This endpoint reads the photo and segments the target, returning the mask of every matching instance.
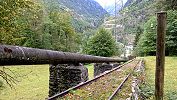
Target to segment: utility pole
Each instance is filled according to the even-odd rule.
[[[157,44],[156,42],[157,47],[156,54],[156,66],[155,81],[155,99],[158,100],[163,100],[163,96],[164,90],[163,92],[164,84],[164,74],[165,58],[165,41],[166,27],[166,23],[167,13],[165,12],[161,12],[157,13],[157,42],[156,40]]]
[[[116,42],[117,42],[117,33],[116,29],[117,25],[117,20],[116,22],[117,18],[117,0],[115,0],[115,16],[114,21],[115,19],[114,30],[114,34]]]
[[[125,35],[124,31],[125,27],[124,22],[124,15],[123,12],[121,18],[122,16],[122,23],[121,21],[122,29],[121,36],[123,40],[122,43],[123,41],[124,51],[123,53],[125,58],[126,54],[126,43],[125,39],[126,39],[124,35]],[[123,10],[124,3],[123,0],[119,0],[120,6],[121,6],[121,10],[119,11]]]
[[[117,9],[118,5],[122,8],[118,11],[121,12],[119,11],[123,10],[124,3],[123,0],[115,0],[115,19],[114,32],[115,38],[117,43],[117,15],[118,17],[117,13]],[[124,20],[123,15],[122,13],[122,18],[123,18],[121,23],[122,27],[122,31],[121,34],[120,34],[123,40],[122,42],[124,46],[124,53],[123,53],[125,58],[126,54],[126,43],[124,33]]]
[[[125,27],[124,22],[124,16],[123,15],[125,14],[122,14],[123,19],[122,22],[123,28],[122,35],[124,47],[124,57],[126,57],[126,40],[125,42],[126,37],[125,39],[126,34],[124,33],[125,29],[124,31]],[[124,5],[123,0],[121,0],[121,10],[123,10],[123,5],[124,7],[123,3]],[[125,36],[124,37],[124,35],[125,35]]]

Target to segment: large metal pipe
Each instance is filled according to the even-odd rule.
[[[49,50],[39,49],[24,47],[16,46],[4,45],[0,45],[0,65],[25,65],[42,64],[58,64],[75,63],[96,63],[119,62],[125,62],[126,60],[119,58],[113,58],[103,57],[87,55],[77,54],[78,53],[62,52]]]

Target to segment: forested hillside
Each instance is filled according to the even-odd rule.
[[[75,1],[71,0],[58,0],[59,4],[60,4],[70,9],[82,16],[87,17],[87,19],[90,18],[99,20],[103,18],[105,15],[106,14],[107,14],[106,10],[103,9],[96,1],[92,0],[73,0]]]
[[[84,29],[90,28],[94,28],[99,26],[103,21],[103,20],[108,14],[98,3],[93,0],[62,0],[43,0],[44,2],[44,3],[49,10],[56,9],[63,10],[71,13],[73,20],[73,22],[71,22],[75,25],[73,25],[76,29],[77,31],[82,32],[83,32]]]
[[[125,33],[132,34],[136,34],[134,44],[135,50],[135,54],[138,55],[142,56],[151,55],[155,55],[156,33],[156,13],[160,11],[167,11],[167,25],[166,44],[166,55],[177,55],[176,53],[177,51],[177,45],[175,45],[177,40],[176,41],[177,25],[176,23],[177,19],[177,1],[175,0],[164,0],[160,1],[152,0],[128,0],[124,7],[124,11],[123,9],[122,14],[125,24]]]
[[[166,51],[166,55],[177,55],[177,46],[175,42],[177,41],[176,39],[177,27],[176,23],[177,17],[177,1],[175,0],[163,0],[159,1],[155,0],[128,0],[123,7],[122,11],[117,12],[117,15],[115,19],[115,16],[114,16],[107,18],[106,19],[103,25],[105,28],[110,29],[114,33],[112,34],[116,37],[117,41],[125,45],[129,45],[133,44],[134,46],[134,54],[139,56],[154,55],[155,55],[156,32],[156,13],[162,11],[167,11],[167,22]],[[129,40],[134,40],[134,42],[133,42]]]
[[[0,3],[0,39],[0,43],[3,44],[18,45],[37,48],[41,48],[57,50],[66,51],[76,52],[80,51],[81,47],[83,38],[87,35],[86,30],[93,30],[97,28],[101,24],[103,19],[107,13],[98,3],[93,0],[75,0],[73,3],[73,0],[37,0],[39,1],[31,0],[2,0]],[[88,33],[91,34],[93,33]]]

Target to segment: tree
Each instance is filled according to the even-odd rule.
[[[143,33],[143,29],[139,26],[137,26],[135,38],[134,42],[134,46],[135,48],[140,38],[140,35]]]
[[[154,16],[152,17],[145,23],[143,35],[142,33],[140,40],[138,42],[136,49],[135,49],[138,55],[143,56],[151,55],[155,55],[156,53],[156,48],[155,50],[156,44],[156,17]]]
[[[50,26],[48,30],[49,34],[51,34],[51,39],[52,39],[51,41],[52,47],[54,50],[58,50],[70,52],[77,52],[79,48],[79,40],[80,42],[79,36],[75,31],[75,30],[72,25],[71,20],[70,14],[67,12],[61,12],[55,11],[51,11],[49,15],[49,18],[51,22],[49,24]]]
[[[135,49],[137,54],[141,56],[154,55],[155,55],[156,51],[156,22],[157,24],[156,19],[156,17],[154,16],[152,16],[147,22],[144,27],[144,32],[141,36],[139,41],[138,42],[136,49]],[[170,10],[168,11],[167,12],[167,23],[166,40],[166,55],[171,55],[169,56],[177,55],[177,33],[176,35],[177,31],[177,11],[175,10]]]
[[[41,5],[37,4],[35,4],[35,6],[32,11],[27,10],[23,11],[23,16],[22,16],[16,21],[20,24],[19,25],[24,27],[25,28],[21,28],[17,31],[20,32],[21,32],[21,36],[25,37],[25,39],[20,45],[26,46],[28,47],[39,48],[43,48],[42,38],[43,36],[42,27],[44,23],[44,13]]]
[[[92,37],[90,39],[88,43],[87,53],[92,55],[99,56],[103,56],[108,57],[113,56],[116,52],[116,43],[111,33],[103,28],[100,28],[96,34]]]
[[[166,54],[168,54],[172,56],[173,55],[177,55],[177,10],[170,10],[166,13],[168,14],[167,19],[168,17],[167,22],[167,31],[166,36],[167,34],[166,38],[166,42],[167,40],[166,45]]]
[[[32,10],[34,7],[34,3],[27,0],[0,0],[0,37],[1,35],[0,39],[0,43],[5,44],[14,44],[21,40],[22,39],[24,38],[22,37],[21,36],[17,31],[18,30],[22,28],[22,26],[17,22],[18,18],[22,16],[23,15],[23,11],[30,10]]]

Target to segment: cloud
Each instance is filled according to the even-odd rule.
[[[95,0],[103,7],[109,6],[114,4],[115,0]]]
[[[96,1],[103,7],[111,6],[115,4],[115,0],[94,0]],[[125,2],[128,0],[123,0],[125,4]],[[116,0],[118,1],[120,0]]]

